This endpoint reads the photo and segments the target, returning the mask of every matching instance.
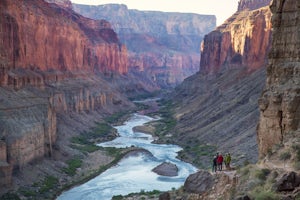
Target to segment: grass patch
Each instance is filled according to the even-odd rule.
[[[276,193],[272,191],[268,191],[264,190],[265,189],[260,187],[258,188],[254,191],[253,190],[251,197],[252,195],[253,199],[258,200],[278,200],[279,198],[279,197]]]
[[[291,158],[291,156],[290,152],[284,152],[280,154],[279,159],[285,161]]]
[[[270,173],[271,171],[268,169],[258,169],[257,171],[256,169],[254,176],[255,174],[255,177],[262,181],[266,180],[266,178]]]
[[[106,152],[109,156],[118,157],[120,154],[121,156],[122,149],[113,147],[99,147],[100,149],[106,151]]]
[[[122,200],[123,198],[136,196],[140,196],[139,199],[146,199],[146,198],[142,196],[150,197],[157,196],[161,194],[161,191],[157,190],[149,191],[145,192],[144,190],[139,191],[141,192],[135,193],[131,193],[127,195],[123,196],[124,195],[117,195],[112,197],[112,200]]]
[[[100,149],[96,144],[95,146],[95,140],[100,139],[104,139],[106,140],[113,139],[112,133],[116,130],[113,127],[106,123],[97,123],[97,126],[90,131],[88,132],[84,132],[77,136],[71,138],[71,148],[77,149],[83,153],[90,153],[96,151]]]
[[[109,123],[109,124],[113,124],[117,122],[129,113],[127,112],[119,112],[114,114],[113,114],[105,118],[105,121]]]
[[[57,183],[58,183],[58,179],[56,177],[50,176],[49,176],[45,177],[45,178],[42,184],[41,183],[41,188],[39,189],[39,193],[45,193],[56,187]]]
[[[161,106],[159,111],[158,112],[158,113],[161,117],[161,119],[157,121],[156,125],[155,126],[156,129],[154,134],[161,138],[162,137],[172,130],[173,130],[177,123],[177,121],[173,116],[174,112],[173,110],[174,106],[172,102],[170,101],[160,101],[160,104],[163,104],[163,106]]]
[[[12,193],[8,192],[10,193],[7,193],[1,196],[0,197],[1,200],[21,200],[17,194]]]
[[[72,176],[74,176],[76,173],[77,168],[80,168],[82,165],[82,160],[79,158],[74,158],[72,159],[67,161],[68,167],[63,168],[63,172],[64,172],[69,175]]]

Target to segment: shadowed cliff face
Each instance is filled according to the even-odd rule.
[[[208,152],[208,156],[201,156],[201,163],[195,163],[205,167],[210,167],[211,161],[209,156],[213,155],[217,150],[223,153],[230,152],[233,154],[233,163],[237,164],[241,164],[246,161],[256,162],[258,151],[256,140],[256,128],[259,118],[259,110],[257,101],[264,87],[265,73],[265,65],[271,40],[271,22],[270,24],[271,13],[268,7],[264,7],[256,10],[249,11],[249,9],[244,10],[236,13],[214,31],[205,36],[202,48],[201,57],[201,64],[199,73],[190,77],[183,82],[179,87],[175,88],[175,92],[173,97],[178,106],[174,115],[178,121],[175,130],[172,134],[176,141],[185,147],[190,156],[195,153],[189,149],[197,148],[202,144]]]
[[[213,16],[194,14],[171,13],[131,10],[124,5],[119,5],[111,4],[96,6],[81,5],[73,4],[73,9],[85,16],[96,19],[105,19],[111,22],[119,36],[121,41],[126,44],[129,52],[129,59],[128,64],[132,72],[140,74],[138,78],[142,77],[146,80],[150,80],[162,87],[173,86],[183,81],[183,79],[199,70],[200,57],[199,52],[200,45],[203,35],[215,28],[216,18]]]
[[[291,0],[274,0],[271,7],[273,14],[272,22],[274,31],[273,37],[272,48],[269,57],[269,63],[267,69],[267,76],[266,87],[259,101],[260,111],[260,119],[258,129],[258,140],[260,157],[264,157],[269,151],[271,152],[275,144],[283,144],[288,141],[288,139],[299,134],[300,126],[300,44],[299,29],[300,25],[299,18],[299,10],[300,2]],[[299,141],[293,141],[294,145]]]
[[[223,68],[239,68],[246,67],[250,71],[255,70],[265,65],[267,60],[267,56],[271,42],[271,13],[269,7],[266,7],[250,11],[248,9],[236,13],[214,31],[205,36],[202,47],[200,71],[206,73],[214,73],[219,71]]]

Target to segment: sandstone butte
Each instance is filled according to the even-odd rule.
[[[122,74],[127,73],[127,52],[126,47],[122,45],[108,21],[102,20],[92,20],[75,13],[67,6],[63,8],[52,3],[48,3],[42,0],[31,0],[21,1],[1,0],[0,7],[0,114],[0,188],[5,188],[10,186],[12,182],[12,169],[18,170],[30,162],[52,154],[53,146],[58,136],[60,122],[56,115],[67,116],[71,114],[98,111],[102,113],[111,113],[134,107],[131,103],[105,81],[99,74]]]
[[[267,6],[271,0],[258,2],[256,1],[240,1],[238,11],[231,17],[225,21],[226,22],[217,28],[217,29],[206,35],[202,44],[201,51],[200,72],[205,73],[216,73],[226,68],[227,69],[246,67],[250,72],[263,67],[267,64],[267,55],[271,45],[271,13],[269,7]]]

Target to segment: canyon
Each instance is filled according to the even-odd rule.
[[[259,118],[259,108],[257,102],[265,85],[267,57],[271,44],[271,35],[272,31],[271,18],[271,12],[268,5],[257,9],[252,9],[255,4],[248,4],[241,0],[239,5],[243,5],[244,11],[239,6],[238,11],[213,31],[205,35],[202,45],[201,52],[201,62],[199,72],[185,80],[182,84],[175,88],[175,93],[169,98],[173,100],[176,108],[173,115],[177,122],[176,126],[172,134],[171,140],[183,146],[188,153],[181,155],[195,164],[207,169],[211,166],[211,156],[218,151],[225,153],[229,152],[233,154],[233,161],[237,166],[247,162],[255,163],[258,159],[258,148],[256,140],[256,129]],[[206,153],[195,154],[196,149],[200,149]],[[246,5],[252,6],[249,9]],[[255,6],[259,7],[260,3]]]
[[[105,19],[111,22],[112,26],[117,33],[120,39],[126,46],[128,50],[128,62],[129,72],[137,74],[136,78],[142,77],[143,79],[153,83],[159,87],[166,88],[175,86],[182,82],[187,77],[193,74],[199,70],[200,55],[199,48],[204,35],[215,28],[216,24],[216,20],[215,16],[209,15],[204,15],[188,13],[178,13],[151,11],[141,11],[132,9],[128,9],[126,5],[116,4],[109,4],[96,6],[73,4],[73,9],[77,12],[87,17],[94,19]]]
[[[211,165],[211,156],[217,152],[231,152],[233,166],[248,165],[241,169],[238,176],[224,173],[213,177],[210,173],[200,170],[197,174],[190,177],[184,187],[190,194],[185,194],[188,199],[212,199],[237,197],[237,199],[246,199],[261,191],[248,192],[258,183],[263,191],[269,187],[256,180],[258,172],[263,173],[263,179],[271,179],[273,188],[282,198],[291,199],[298,197],[300,156],[299,133],[300,123],[299,16],[299,0],[274,0],[269,7],[270,0],[241,0],[236,13],[223,24],[204,36],[205,32],[215,26],[214,16],[180,15],[186,21],[175,24],[177,13],[170,14],[170,20],[161,12],[143,12],[129,9],[123,5],[89,6],[73,5],[67,0],[37,0],[17,1],[1,0],[0,5],[0,184],[0,195],[10,189],[26,188],[37,181],[48,176],[59,176],[59,188],[73,179],[59,171],[65,167],[68,160],[79,154],[86,159],[76,178],[87,172],[87,164],[96,170],[105,163],[110,163],[113,159],[102,152],[86,153],[79,153],[71,147],[71,138],[87,132],[106,117],[119,112],[129,112],[137,108],[127,97],[175,85],[183,81],[166,99],[172,101],[173,115],[177,123],[174,128],[165,135],[161,142],[180,144],[184,149],[180,155],[182,159],[188,161],[201,168],[209,169]],[[97,14],[99,10],[107,17],[109,12],[121,13],[111,23],[106,20],[95,20],[84,17],[71,9],[81,12],[88,12],[95,18],[105,17]],[[151,25],[140,26],[150,15],[153,20]],[[196,67],[199,60],[199,45],[202,38],[200,68]],[[194,184],[205,189],[200,191],[190,190]],[[136,13],[134,17],[119,22],[131,13]],[[153,25],[162,18],[163,23],[158,28]],[[145,15],[140,22],[134,21],[135,17]],[[199,72],[187,78],[186,77],[195,71]],[[195,24],[187,24],[192,18]],[[201,186],[207,179],[209,184]],[[159,31],[163,32],[160,36],[156,35]],[[251,166],[246,163],[258,163]],[[209,22],[201,24],[204,19]],[[153,30],[147,28],[154,26]]]

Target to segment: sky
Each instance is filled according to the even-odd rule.
[[[237,10],[238,2],[240,0],[70,0],[74,3],[92,5],[100,5],[104,4],[113,3],[123,4],[127,5],[129,9],[145,10],[171,12],[193,13],[202,14],[209,14],[217,16],[217,25],[220,25],[228,18]]]

